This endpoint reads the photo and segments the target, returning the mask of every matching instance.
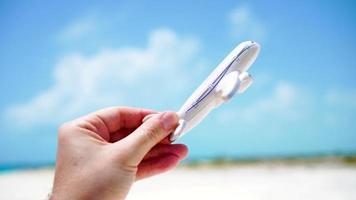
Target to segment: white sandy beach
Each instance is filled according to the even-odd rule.
[[[202,199],[206,200],[227,199],[265,199],[282,200],[307,199],[314,200],[318,199],[329,200],[356,200],[356,168],[349,166],[322,165],[310,166],[296,165],[298,166],[254,164],[256,165],[250,165],[214,167],[193,167],[195,168],[182,167],[162,175],[141,181],[135,184],[128,197],[129,200],[137,200],[148,199],[163,200]],[[42,169],[38,170],[32,170],[16,171],[0,174],[0,200],[18,200],[23,199],[32,200],[46,199],[47,195],[51,189],[51,185],[53,177],[53,169]]]

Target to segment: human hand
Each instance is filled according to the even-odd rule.
[[[50,199],[124,199],[129,191],[134,181],[164,172],[176,166],[180,160],[184,159],[188,152],[187,147],[182,144],[170,144],[168,138],[169,134],[175,129],[178,123],[178,118],[176,114],[172,112],[158,113],[142,123],[143,118],[147,115],[157,113],[149,110],[123,107],[115,107],[101,110],[64,124],[59,129],[56,168],[53,189]]]

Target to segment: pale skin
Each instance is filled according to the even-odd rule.
[[[179,162],[187,156],[188,150],[186,146],[182,144],[171,144],[168,139],[170,133],[177,127],[178,121],[177,115],[173,112],[169,112],[159,113],[151,110],[123,107],[114,107],[98,111],[64,124],[59,128],[58,141],[58,148],[55,175],[53,189],[50,199],[54,200],[59,199],[87,199],[120,200],[125,199],[132,185],[135,181],[168,171],[178,165]],[[143,122],[144,117],[153,113],[148,119]]]

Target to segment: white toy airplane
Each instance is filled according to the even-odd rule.
[[[186,101],[177,113],[180,119],[179,121],[179,125],[171,135],[170,140],[173,141],[182,136],[201,122],[207,115],[212,110],[233,97],[235,93],[243,93],[252,83],[252,77],[246,72],[255,60],[260,50],[260,46],[258,43],[251,41],[247,41],[238,45],[217,67],[197,89],[193,93]],[[148,116],[143,121],[147,120]]]

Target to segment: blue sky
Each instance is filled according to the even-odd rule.
[[[96,109],[114,105],[123,105],[152,108],[160,110],[177,110],[194,89],[237,44],[246,40],[255,40],[263,46],[260,55],[251,69],[255,82],[248,91],[210,114],[206,120],[182,139],[191,149],[191,158],[222,156],[228,157],[265,156],[341,152],[356,152],[356,56],[356,4],[352,1],[223,1],[181,1],[177,2],[159,1],[65,1],[52,2],[44,1],[0,1],[0,89],[2,94],[0,100],[0,164],[27,162],[50,162],[55,159],[56,139],[56,128],[61,123]]]

